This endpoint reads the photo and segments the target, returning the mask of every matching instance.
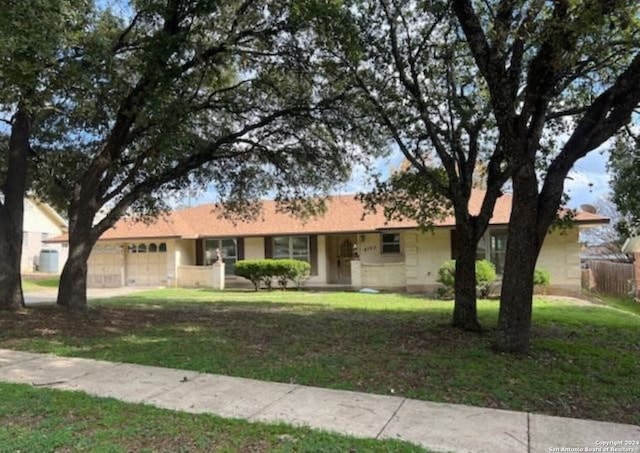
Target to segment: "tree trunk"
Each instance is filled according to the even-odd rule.
[[[455,291],[455,297],[452,327],[477,332],[481,332],[481,326],[478,321],[477,316],[476,281],[475,268],[477,241],[472,230],[464,229],[457,229],[458,233],[458,252],[456,258]]]
[[[21,105],[14,116],[9,143],[9,149],[7,163],[7,175],[2,188],[4,199],[0,204],[0,309],[18,309],[24,307],[24,300],[21,282],[21,265],[23,237],[24,198],[26,190],[26,185],[30,134],[31,130],[31,114]]]
[[[72,311],[80,311],[86,309],[87,305],[87,282],[88,260],[92,249],[96,241],[90,233],[76,229],[70,229],[69,234],[69,254],[61,276],[57,300],[58,305],[63,306]]]
[[[537,181],[534,176],[520,181],[514,177],[514,188],[512,210],[509,224],[507,245],[499,311],[497,349],[501,351],[519,354],[524,354],[528,352],[530,345],[533,293],[534,289],[533,276],[542,240],[538,237],[537,228],[538,215],[537,210]]]
[[[0,260],[0,309],[14,310],[24,307],[24,300],[22,290],[20,269],[21,265],[22,233],[21,229],[19,235],[15,234],[14,222],[4,206],[0,206],[0,256],[3,256]]]

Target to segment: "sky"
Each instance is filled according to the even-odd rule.
[[[596,204],[610,193],[609,177],[607,172],[608,152],[596,150],[577,162],[565,183],[565,192],[570,196],[568,207],[577,209],[583,204]],[[351,179],[348,183],[337,186],[332,195],[338,195],[354,194],[365,191],[371,187],[369,173],[362,167],[354,169]],[[404,159],[400,152],[396,151],[387,157],[376,159],[372,170],[386,178],[395,170],[399,168]],[[195,195],[189,200],[181,200],[182,204],[194,205],[206,203],[212,203],[218,201],[214,190],[210,189],[203,193]]]
[[[565,191],[570,196],[569,207],[573,208],[577,208],[582,204],[593,204],[597,202],[608,195],[610,191],[610,177],[607,171],[607,166],[609,155],[607,151],[593,151],[585,157],[577,162],[570,174],[570,178],[565,183]]]

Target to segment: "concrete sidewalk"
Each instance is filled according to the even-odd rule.
[[[210,413],[225,417],[267,422],[283,422],[361,437],[402,439],[436,451],[506,453],[537,453],[557,451],[570,447],[583,449],[563,451],[598,451],[640,453],[640,446],[631,444],[607,444],[607,442],[640,441],[640,427],[636,426],[547,416],[526,413],[413,400],[405,398],[317,388],[291,384],[275,383],[179,370],[30,353],[0,349],[0,381],[29,384],[41,387],[80,391],[93,395],[194,413]]]

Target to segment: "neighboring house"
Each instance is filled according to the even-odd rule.
[[[588,261],[601,261],[624,262],[630,262],[630,256],[622,252],[620,244],[612,243],[602,243],[602,244],[583,246],[581,252],[581,260],[584,266]]]
[[[265,201],[261,219],[248,223],[234,223],[220,217],[220,211],[213,205],[205,205],[171,212],[152,224],[123,220],[104,234],[94,249],[89,262],[89,286],[211,286],[212,263],[219,248],[225,265],[227,286],[245,283],[244,279],[233,276],[233,264],[242,259],[293,258],[311,262],[311,276],[305,284],[310,287],[335,286],[369,287],[413,291],[431,291],[437,287],[437,272],[442,263],[455,255],[456,234],[452,217],[439,221],[433,232],[421,232],[414,221],[386,222],[382,213],[363,215],[363,205],[351,196],[337,196],[328,201],[325,216],[302,221],[277,211],[274,202]],[[576,226],[562,234],[556,231],[548,234],[537,265],[550,271],[554,288],[579,292],[581,282],[579,233],[581,229],[606,223],[608,219],[595,214],[579,212]],[[503,271],[506,247],[506,232],[511,206],[511,195],[504,195],[499,199],[489,228],[478,249],[479,258],[485,258],[495,263],[498,273]],[[472,211],[478,211],[484,194],[475,192],[470,204]]]
[[[24,201],[23,243],[21,267],[21,273],[32,273],[36,271],[44,271],[54,273],[60,273],[67,258],[68,252],[67,243],[50,243],[46,241],[64,234],[68,231],[66,221],[50,206],[32,197],[27,197]]]

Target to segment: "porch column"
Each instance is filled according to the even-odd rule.
[[[351,264],[351,287],[358,289],[362,287],[362,276],[361,261],[358,259],[353,259],[350,264]]]
[[[220,260],[212,265],[212,286],[214,289],[223,290],[225,289],[225,264]]]

